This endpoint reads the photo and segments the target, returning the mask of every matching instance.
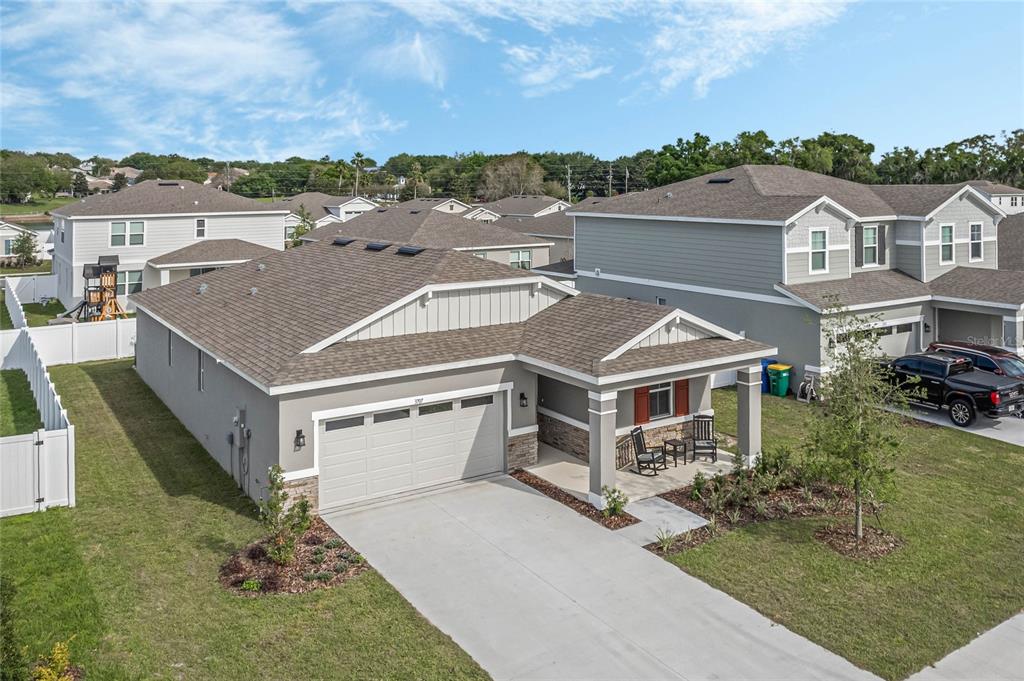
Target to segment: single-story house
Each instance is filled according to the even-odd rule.
[[[338,237],[315,242],[132,295],[137,311],[136,367],[143,379],[247,495],[255,499],[265,494],[268,468],[278,463],[292,492],[306,494],[321,512],[435,486],[503,473],[536,462],[539,439],[587,461],[591,503],[602,506],[602,486],[616,484],[618,445],[636,423],[645,426],[652,441],[682,432],[695,413],[710,413],[711,374],[738,371],[738,450],[751,459],[760,453],[760,361],[776,349],[721,329],[682,310],[578,292],[552,280],[457,251]]]
[[[36,235],[36,258],[43,260],[48,260],[52,258],[52,231],[48,230],[38,232],[6,221],[0,221],[0,243],[2,250],[0,257],[12,257],[15,241],[22,235],[27,233]]]

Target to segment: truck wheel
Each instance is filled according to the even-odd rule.
[[[975,418],[975,410],[972,404],[968,400],[961,398],[957,398],[952,401],[949,406],[949,416],[954,425],[961,427],[966,427],[972,424]]]

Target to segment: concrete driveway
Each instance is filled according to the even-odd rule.
[[[981,436],[1024,447],[1024,419],[1013,417],[1006,417],[998,419],[991,419],[979,414],[975,421],[970,427],[963,429],[953,425],[949,418],[947,410],[937,411],[930,409],[918,407],[911,407],[910,412],[913,417],[926,422],[951,428],[968,431]]]
[[[448,634],[496,679],[775,679],[876,679],[844,659],[795,634],[623,538],[506,476],[376,506],[325,516],[325,520],[361,552],[426,618]]]

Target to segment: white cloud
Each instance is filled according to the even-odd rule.
[[[378,72],[397,78],[411,77],[438,89],[443,89],[446,78],[446,64],[439,45],[436,40],[425,37],[418,32],[409,37],[399,38],[389,45],[372,50],[368,57],[367,65]]]
[[[542,33],[551,33],[561,28],[575,26],[588,26],[603,20],[618,19],[648,4],[640,0],[578,0],[569,6],[562,2],[547,0],[452,0],[385,0],[386,3],[412,17],[424,25],[459,31],[486,40],[491,35],[486,23],[496,21],[522,23]]]
[[[838,19],[845,9],[846,3],[840,1],[812,2],[801,0],[757,0],[738,2],[706,2],[688,1],[660,12],[654,37],[647,52],[650,66],[657,78],[657,86],[663,91],[675,90],[682,82],[692,80],[694,93],[700,97],[706,96],[712,82],[729,76],[753,65],[758,58],[777,48],[798,47],[818,30]]]
[[[597,54],[594,49],[571,41],[553,43],[545,48],[522,45],[509,45],[504,50],[509,59],[505,66],[506,71],[513,75],[516,81],[523,89],[524,97],[535,97],[571,88],[580,81],[592,80],[611,73],[612,67],[595,65]]]

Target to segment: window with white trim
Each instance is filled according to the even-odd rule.
[[[970,228],[969,249],[969,261],[979,261],[983,259],[983,227],[982,223],[971,223],[969,227]]]
[[[6,256],[12,254],[13,250],[14,239],[4,239],[4,255]]]
[[[198,218],[195,222],[195,238],[206,238],[206,219]]]
[[[863,229],[863,266],[878,265],[878,226],[865,226]]]
[[[649,386],[649,418],[652,420],[669,417],[673,415],[672,404],[672,383],[662,383]]]
[[[812,230],[810,233],[810,272],[828,272],[827,230]]]
[[[144,231],[145,229],[143,221],[133,221],[127,222],[121,221],[111,222],[110,241],[110,247],[129,246],[137,246],[144,245]]]
[[[143,272],[140,270],[122,271],[117,272],[117,295],[122,296],[137,293],[142,291],[142,284]]]
[[[1018,197],[1016,196],[1011,196],[1010,199],[1010,206],[1015,208],[1018,204]]]
[[[940,225],[940,264],[949,264],[954,262],[954,225],[950,224]]]
[[[515,250],[510,252],[510,265],[514,268],[530,270],[531,269],[532,257],[532,251],[528,250]]]

